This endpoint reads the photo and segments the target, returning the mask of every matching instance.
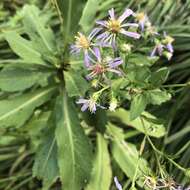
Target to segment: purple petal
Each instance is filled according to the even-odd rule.
[[[104,39],[108,37],[109,35],[109,33],[107,32],[105,32],[97,36],[98,41],[100,39]]]
[[[91,109],[91,112],[94,113],[96,112],[96,104],[94,103]]]
[[[141,30],[142,31],[144,31],[145,21],[145,20],[141,21],[139,23]]]
[[[121,32],[119,33],[121,33],[127,36],[137,39],[139,39],[141,35],[135,32],[130,32],[123,29],[119,31]]]
[[[169,52],[173,53],[174,51],[173,47],[171,43],[168,43],[166,46],[166,47],[169,51]]]
[[[157,50],[159,55],[161,56],[163,52],[163,48],[164,46],[160,44],[158,45],[157,46]]]
[[[101,28],[94,28],[91,32],[88,37],[90,41],[98,34],[99,31],[100,33]]]
[[[120,77],[122,75],[121,71],[114,69],[110,69],[112,68],[108,69],[108,71],[118,74]]]
[[[122,23],[126,18],[133,14],[133,11],[130,9],[126,9],[122,15],[120,16],[118,20]]]
[[[80,104],[86,104],[84,103],[88,102],[88,100],[83,98],[81,98],[75,103]]]
[[[86,104],[85,102],[81,108],[82,113],[83,112],[87,110],[89,106],[88,101]]]
[[[90,58],[88,54],[88,51],[84,51],[84,62],[86,67],[89,67],[90,65]]]
[[[115,59],[110,61],[109,64],[110,69],[111,68],[115,68],[122,64],[123,62],[124,61],[120,59],[122,58],[117,58]]]
[[[118,177],[114,177],[114,181],[116,186],[118,190],[122,190],[122,187],[117,178]]]
[[[125,23],[127,24],[123,24],[122,27],[136,27],[140,26],[136,23]]]
[[[95,47],[94,50],[95,55],[99,63],[100,61],[101,63],[101,54],[99,48]]]
[[[79,54],[81,49],[81,48],[75,46],[77,45],[71,45],[70,48],[70,53],[73,54]]]
[[[106,23],[108,22],[101,20],[98,21],[96,21],[96,24],[106,27],[107,27]]]
[[[151,53],[150,57],[154,57],[156,55],[157,47],[154,47],[153,51]]]
[[[110,17],[113,21],[115,19],[114,8],[113,8],[108,11],[108,12],[110,16]]]

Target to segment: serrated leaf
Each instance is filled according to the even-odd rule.
[[[150,78],[150,82],[155,86],[158,86],[162,84],[167,80],[169,73],[169,69],[166,67],[164,67],[160,69],[155,72],[152,73]]]
[[[108,145],[106,141],[103,136],[99,133],[97,133],[97,149],[95,158],[93,164],[93,168],[90,181],[86,189],[87,190],[109,190],[110,188],[112,177],[112,173],[110,163],[110,158],[108,150]]]
[[[5,38],[8,42],[12,50],[19,56],[27,62],[25,63],[33,63],[42,65],[46,65],[45,64],[42,58],[40,53],[36,50],[34,49],[31,41],[25,39],[15,32],[13,31],[9,32],[5,32],[4,34]]]
[[[56,109],[57,107],[56,116],[56,139],[58,147],[58,161],[60,176],[64,190],[77,190],[83,188],[88,181],[91,171],[92,153],[90,145],[88,139],[80,125],[80,122],[75,108],[71,101],[68,97],[66,93],[58,97],[57,102]]]
[[[118,136],[118,133],[121,133],[120,128],[118,132],[117,129],[119,129],[115,126],[111,124],[110,124],[106,127],[108,127],[108,133],[113,137],[111,150],[113,155],[113,157],[119,166],[128,177],[132,180],[133,180],[136,171],[137,169],[137,174],[136,179],[138,179],[141,177],[142,177],[147,174],[149,175],[151,170],[148,166],[147,162],[145,159],[141,158],[139,158],[139,153],[136,148],[134,144],[126,142],[122,139],[120,137],[121,135]],[[141,187],[143,183],[141,181],[137,180],[137,182]],[[114,132],[117,131],[116,133]]]
[[[0,103],[0,126],[3,127],[7,127],[14,126],[19,127],[24,124],[27,119],[31,116],[35,108],[41,105],[50,99],[51,97],[54,93],[56,89],[56,87],[51,87],[47,88],[44,88],[31,93],[24,94],[18,97],[16,97],[6,100],[1,100]]]
[[[0,88],[4,91],[13,92],[17,91],[21,91],[29,88],[33,86],[34,84],[38,84],[39,81],[43,80],[49,76],[50,74],[51,73],[43,72],[43,73],[38,71],[27,69],[15,67],[5,67],[0,73]]]
[[[55,49],[56,51],[55,38],[52,31],[47,25],[46,21],[42,16],[40,11],[37,6],[31,5],[25,5],[23,9],[23,21],[26,32],[28,33],[33,43],[33,45],[39,51],[43,53],[44,52],[54,53]]]
[[[66,85],[66,89],[68,93],[68,94],[70,97],[77,96],[84,96],[84,95],[87,90],[89,85],[88,84],[86,80],[85,82],[85,79],[79,74],[74,72],[74,71],[71,70],[67,72],[64,72],[64,77]]]
[[[95,22],[95,16],[98,10],[99,5],[101,1],[99,0],[88,0],[83,10],[82,15],[82,16],[79,23],[81,26],[84,32],[88,32],[89,30],[90,29],[91,29]]]
[[[143,112],[142,114],[142,118],[145,117],[150,119],[143,119],[143,124],[141,118],[138,118],[132,121],[130,119],[129,114],[131,114],[127,110],[120,108],[121,109],[117,109],[116,112],[110,112],[109,115],[110,117],[114,118],[118,121],[122,122],[124,124],[136,129],[137,130],[143,133],[147,133],[147,135],[154,137],[159,138],[165,135],[165,128],[163,124],[160,124],[158,121],[157,123],[153,121],[159,120],[156,117],[147,112]],[[143,125],[144,123],[144,127]]]
[[[43,190],[48,190],[51,185],[55,182],[59,175],[59,170],[57,160],[57,148],[54,131],[55,131],[54,124],[54,122],[50,120],[49,123],[50,121],[48,128],[46,125],[46,130],[44,134],[41,138],[41,143],[36,153],[35,160],[33,168],[33,177],[37,177],[37,178],[42,180],[43,182]]]
[[[161,89],[156,89],[152,90],[149,90],[146,92],[148,100],[150,101],[148,102],[154,105],[159,105],[171,99],[171,94],[168,93],[168,92],[160,90]]]
[[[133,120],[140,116],[141,114],[145,109],[148,103],[148,100],[146,94],[141,93],[143,94],[138,94],[133,97],[130,108],[130,119]]]

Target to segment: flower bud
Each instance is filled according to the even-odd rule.
[[[130,44],[122,44],[121,46],[121,50],[127,53],[130,53],[131,51],[132,45]]]
[[[163,53],[165,57],[169,60],[171,60],[171,59],[173,55],[171,52],[166,52],[166,51]]]
[[[115,110],[117,107],[118,103],[116,98],[112,98],[110,102],[109,109],[111,111],[115,111]]]
[[[94,80],[93,79],[91,83],[92,87],[97,88],[98,86],[98,81],[99,80],[95,79]]]

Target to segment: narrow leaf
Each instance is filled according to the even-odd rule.
[[[69,99],[65,93],[59,96],[57,100],[57,106],[56,104],[57,112],[56,110],[57,115],[56,133],[56,139],[58,147],[58,162],[61,180],[63,185],[63,190],[78,190],[85,186],[86,183],[88,182],[91,171],[91,167],[92,155],[90,145],[88,139],[85,135],[83,130],[80,125],[80,122],[78,118],[76,110],[72,103],[71,99]]]
[[[88,88],[88,84],[85,80],[80,74],[76,73],[75,72],[71,70],[71,71],[64,72],[65,81],[66,85],[66,89],[68,93],[68,94],[70,97],[75,96],[84,96],[84,95]]]
[[[88,32],[90,28],[92,28],[93,25],[95,21],[95,16],[98,10],[99,5],[101,1],[99,0],[88,0],[83,10],[82,16],[79,23],[84,31],[87,32]]]
[[[13,51],[25,61],[29,63],[34,63],[42,65],[44,65],[44,63],[41,57],[41,55],[38,51],[33,48],[31,41],[25,39],[15,32],[13,31],[9,32],[5,32],[5,37]]]
[[[112,174],[110,163],[110,158],[108,150],[108,145],[106,141],[103,136],[99,133],[97,135],[97,150],[95,158],[93,164],[93,168],[90,181],[86,189],[87,190],[109,190],[111,182]]]
[[[39,178],[37,179],[42,179],[43,183],[43,190],[48,190],[51,185],[55,182],[59,175],[59,171],[57,161],[57,147],[55,139],[54,130],[54,121],[53,123],[51,119],[49,122],[49,126],[47,127],[46,125],[46,130],[44,135],[43,135],[41,140],[42,142],[39,147],[36,153],[35,160],[33,168],[33,176]]]
[[[46,79],[50,74],[51,73],[43,72],[44,73],[34,70],[21,68],[15,67],[5,67],[0,73],[0,88],[4,91],[12,92],[17,91],[19,91],[27,89],[31,87],[35,84],[39,84],[39,81],[42,81]]]
[[[3,127],[15,126],[18,127],[24,124],[24,123],[32,114],[35,108],[41,105],[50,99],[53,94],[54,94],[56,87],[51,87],[47,88],[44,88],[31,93],[25,94],[18,97],[15,97],[8,100],[1,100],[0,103],[0,126]]]

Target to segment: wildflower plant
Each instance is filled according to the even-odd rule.
[[[146,14],[136,13],[127,7],[120,15],[112,7],[108,12],[107,17],[96,20],[90,16],[93,12],[89,11],[90,0],[86,4],[83,10],[79,0],[70,1],[52,0],[43,11],[33,5],[25,5],[17,16],[17,21],[22,30],[4,29],[3,34],[4,39],[11,49],[14,58],[14,62],[6,57],[5,62],[11,62],[11,64],[2,64],[0,74],[0,87],[1,91],[0,110],[0,126],[7,133],[17,130],[30,140],[29,147],[35,155],[33,169],[33,176],[42,182],[43,189],[50,189],[54,185],[60,184],[62,190],[77,190],[81,189],[92,190],[107,190],[116,185],[119,190],[124,186],[118,182],[128,179],[132,188],[139,187],[143,188],[145,183],[151,185],[145,178],[153,173],[159,173],[163,171],[155,171],[148,162],[148,158],[143,154],[148,142],[153,150],[167,161],[173,164],[185,173],[186,169],[177,164],[168,156],[156,148],[152,142],[151,138],[162,138],[166,133],[163,122],[151,113],[151,109],[171,99],[172,90],[168,91],[168,86],[163,84],[167,79],[169,72],[167,65],[174,52],[172,44],[174,40],[167,34],[162,34],[157,31]],[[132,128],[133,133],[140,134],[140,145],[126,138]],[[159,61],[165,59],[168,63],[163,67],[158,67]],[[94,22],[94,28],[90,31],[86,29],[89,22]],[[55,14],[60,22],[54,24]],[[47,17],[46,11],[51,12],[51,16]],[[119,170],[123,175],[117,176]],[[93,9],[95,15],[98,9]]]

